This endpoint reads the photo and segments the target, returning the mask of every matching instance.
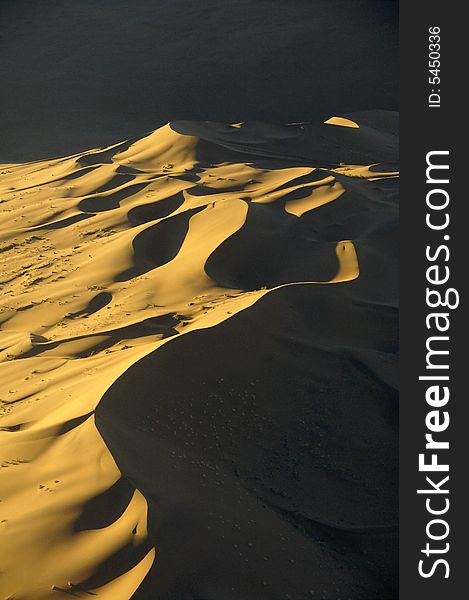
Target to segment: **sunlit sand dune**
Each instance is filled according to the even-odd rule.
[[[278,126],[178,121],[143,137],[63,158],[0,166],[0,255],[1,261],[0,328],[0,598],[35,600],[76,597],[217,600],[276,598],[383,598],[393,577],[377,576],[379,559],[371,559],[355,577],[356,565],[335,547],[347,545],[366,553],[369,533],[380,549],[394,538],[395,519],[382,516],[386,460],[394,452],[393,421],[384,403],[392,403],[395,349],[389,338],[396,307],[393,266],[381,261],[396,214],[396,125],[393,113],[370,112],[329,119],[326,124]],[[345,453],[363,452],[363,475],[307,467],[321,487],[353,496],[378,481],[369,509],[369,522],[344,514],[340,524],[333,522],[324,490],[310,505],[322,505],[313,528],[299,458],[289,493],[265,479],[264,458],[247,464],[242,450],[255,457],[257,448],[277,462],[293,449],[272,437],[285,418],[263,396],[283,370],[297,369],[323,389],[333,380],[348,389],[346,368],[311,366],[302,344],[326,355],[349,357],[373,384],[369,422],[360,434],[341,432]],[[281,365],[277,374],[265,363],[246,384],[247,397],[223,390],[243,356],[255,365],[264,348]],[[216,388],[231,416],[219,414],[223,424],[207,433],[205,418],[215,407],[204,404]],[[247,402],[256,407],[257,435],[242,420],[225,429]],[[174,386],[181,394],[161,417],[169,397],[163,379],[174,366]],[[215,380],[197,395],[194,375],[203,371],[202,359]],[[341,335],[356,327],[364,336],[354,349]],[[158,361],[171,353],[177,353],[159,373]],[[284,388],[285,406],[292,400],[292,388]],[[184,397],[184,382],[192,382],[190,396]],[[216,435],[216,446],[206,446],[207,436]],[[373,436],[382,427],[386,432],[379,443]],[[95,410],[105,395],[96,425]],[[234,330],[247,337],[233,342]],[[318,443],[307,431],[308,445]],[[298,410],[292,402],[287,413]]]

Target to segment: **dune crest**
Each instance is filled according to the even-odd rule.
[[[323,208],[335,202],[340,219],[340,203],[356,202],[356,196],[372,194],[372,187],[398,177],[387,152],[370,157],[393,133],[365,124],[358,128],[296,125],[285,127],[245,124],[229,125],[183,122],[167,125],[144,137],[62,158],[0,167],[0,254],[2,261],[0,304],[0,440],[1,464],[0,527],[2,531],[0,589],[4,597],[40,600],[92,594],[111,600],[131,597],[158,556],[158,543],[148,537],[146,499],[121,473],[95,426],[93,412],[105,392],[133,364],[182,334],[219,325],[275,290],[292,285],[342,284],[360,276],[360,257],[352,238],[343,240],[308,227]]]
[[[352,128],[359,128],[359,125],[355,122],[347,118],[334,116],[325,121],[325,124],[333,125]]]

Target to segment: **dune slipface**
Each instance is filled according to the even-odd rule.
[[[4,597],[33,600],[75,597],[218,600],[394,597],[396,562],[396,294],[394,254],[397,209],[396,116],[383,111],[332,117],[326,124],[278,126],[176,121],[141,138],[54,160],[1,166],[0,251],[2,260],[0,317],[1,399],[0,589]]]

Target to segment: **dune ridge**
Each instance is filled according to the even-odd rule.
[[[22,164],[1,164],[0,229],[1,282],[0,303],[0,414],[1,483],[0,524],[2,531],[0,589],[5,598],[38,600],[96,595],[107,600],[131,598],[154,563],[158,565],[158,540],[149,536],[147,525],[148,498],[121,470],[95,425],[94,411],[104,394],[134,364],[184,334],[214,328],[258,303],[263,297],[293,286],[341,285],[359,278],[362,267],[352,222],[348,237],[338,237],[333,229],[314,227],[315,214],[334,203],[340,221],[340,206],[364,202],[384,203],[381,191],[395,184],[398,176],[395,151],[396,127],[393,114],[375,112],[349,115],[317,125],[297,124],[283,127],[252,123],[232,125],[181,121],[169,124],[143,137],[67,157]]]

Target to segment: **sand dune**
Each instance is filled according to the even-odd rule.
[[[42,599],[98,596],[110,600],[130,598],[216,600],[276,598],[389,598],[394,584],[394,486],[395,448],[394,419],[396,294],[392,251],[396,206],[396,119],[394,113],[372,112],[333,117],[324,124],[279,126],[178,121],[136,139],[66,157],[23,164],[1,164],[0,229],[1,282],[0,303],[1,492],[0,497],[1,558],[0,589],[4,598]],[[360,404],[365,423],[348,422],[355,410],[346,401]],[[349,497],[339,519],[335,498]],[[284,481],[276,465],[285,463],[288,481]]]
[[[0,144],[0,162],[16,162],[69,154],[141,134],[176,119],[211,120],[228,123],[251,120],[279,123],[320,120],[349,111],[380,107],[392,110],[398,109],[398,0],[257,0],[205,0],[199,4],[191,0],[169,2],[138,0],[137,6],[128,0],[83,0],[76,2],[52,0],[1,0],[0,19],[2,25],[0,75],[1,82],[0,113],[4,116]]]

